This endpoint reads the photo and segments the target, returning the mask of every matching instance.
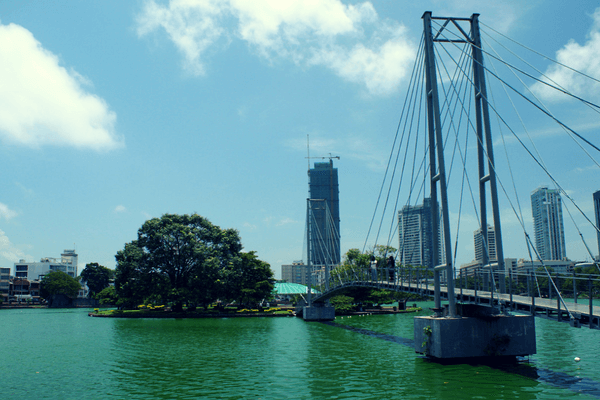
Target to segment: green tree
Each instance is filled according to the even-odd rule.
[[[81,273],[81,277],[83,281],[87,284],[89,291],[88,297],[93,297],[109,286],[110,279],[114,277],[114,271],[110,269],[96,263],[87,263],[84,269]]]
[[[355,310],[354,302],[354,298],[344,295],[339,295],[331,298],[330,303],[335,309],[336,315],[341,315]]]
[[[96,295],[96,299],[99,300],[100,304],[109,304],[116,305],[119,299],[116,293],[116,290],[114,286],[108,286],[101,291]]]
[[[358,249],[352,248],[354,249],[349,249],[343,258],[343,265],[355,266],[362,267],[368,267],[370,264],[370,259],[369,254],[364,254]]]
[[[228,265],[223,269],[221,274],[223,285],[223,298],[232,301],[236,301],[241,304],[256,304],[263,300],[271,298],[274,285],[274,278],[269,263],[259,260],[254,251],[250,252],[243,252]]]
[[[391,255],[395,254],[396,250],[396,249],[390,246],[380,245],[375,245],[372,249],[370,253],[374,255],[378,260],[383,261],[390,255]]]
[[[40,296],[45,299],[50,301],[54,295],[64,295],[70,298],[75,298],[81,288],[81,285],[78,280],[61,271],[54,271],[47,274],[42,278],[40,288]]]
[[[138,232],[138,239],[126,245],[125,249],[117,254],[117,277],[115,281],[116,290],[123,303],[130,305],[135,301],[140,301],[151,295],[159,295],[167,301],[172,303],[175,311],[181,310],[184,303],[189,305],[202,304],[215,300],[222,289],[215,283],[219,278],[220,271],[233,261],[242,248],[238,232],[233,229],[221,229],[199,214],[187,215],[166,214],[159,218],[154,218],[145,222]]]
[[[144,302],[146,298],[152,295],[165,290],[159,283],[159,279],[158,272],[149,267],[146,261],[147,257],[142,247],[140,247],[137,240],[125,244],[124,249],[117,252],[116,258],[117,264],[115,272],[115,291],[118,298],[117,305],[123,308],[132,308]]]

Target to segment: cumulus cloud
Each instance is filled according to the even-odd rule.
[[[121,213],[127,211],[126,207],[122,205],[119,205],[115,207],[114,212],[119,213]]]
[[[137,33],[141,37],[162,28],[183,55],[185,69],[197,75],[205,74],[207,53],[219,43],[228,43],[236,38],[246,43],[254,52],[271,62],[278,59],[286,59],[304,67],[319,66],[326,67],[345,80],[365,86],[370,93],[379,95],[391,93],[397,89],[413,61],[416,53],[414,46],[407,38],[406,29],[397,23],[380,19],[372,5],[368,2],[351,5],[342,4],[340,0],[256,0],[251,2],[242,0],[172,0],[165,7],[149,0],[137,20]]]
[[[555,59],[559,62],[585,74],[594,77],[600,77],[600,8],[592,15],[593,23],[592,27],[587,36],[587,40],[584,45],[577,44],[574,40],[570,40],[564,47],[557,51]],[[591,80],[583,75],[577,73],[570,69],[554,64],[546,70],[544,81],[554,85],[558,85],[570,92],[578,96],[586,98],[598,98],[598,93],[600,88],[600,84]],[[547,100],[561,100],[568,99],[563,94],[541,83],[537,83],[531,87],[538,95]]]
[[[16,211],[11,210],[8,206],[2,203],[0,203],[0,218],[4,218],[5,220],[9,220],[17,216],[18,215]]]
[[[10,262],[17,262],[21,259],[33,259],[33,257],[26,254],[15,246],[9,239],[6,235],[4,231],[0,230],[0,256],[9,261]]]
[[[122,142],[115,134],[114,127],[116,116],[109,108],[105,101],[97,96],[86,92],[83,87],[90,83],[75,71],[69,71],[60,65],[58,57],[44,48],[27,29],[15,24],[0,25],[0,137],[9,142],[35,147],[45,145],[68,146],[98,150],[108,150],[122,146]]]
[[[300,222],[293,219],[287,217],[283,217],[285,218],[280,219],[276,226],[281,226],[289,224],[294,224]]]

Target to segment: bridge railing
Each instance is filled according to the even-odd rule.
[[[533,271],[507,272],[481,268],[471,273],[467,274],[462,271],[458,274],[455,281],[457,290],[463,289],[478,290],[499,293],[552,299],[558,297],[567,298],[577,303],[579,298],[600,298],[600,275],[571,272],[559,272]]]
[[[373,265],[369,266],[353,266],[343,265],[332,269],[329,274],[329,281],[327,282],[323,279],[315,279],[314,281],[319,283],[313,287],[323,294],[332,290],[336,290],[341,287],[350,285],[361,286],[368,286],[376,288],[390,288],[390,286],[411,287],[418,289],[432,288],[433,282],[433,271],[423,267],[401,266],[390,268],[385,265]]]
[[[566,272],[558,272],[542,269],[536,270],[510,271],[506,272],[487,267],[482,267],[467,274],[462,271],[455,279],[456,291],[459,300],[463,300],[467,297],[477,303],[497,304],[502,303],[510,309],[518,308],[535,316],[541,309],[545,309],[545,316],[555,315],[558,321],[568,321],[574,326],[580,326],[582,320],[586,321],[590,328],[600,328],[600,318],[594,314],[594,299],[600,298],[600,275],[573,271]],[[469,291],[468,297],[463,293]],[[518,295],[518,302],[514,299]],[[523,309],[524,302],[527,309]]]
[[[462,270],[455,276],[455,293],[460,301],[463,297],[465,289],[470,291],[469,297],[474,297],[477,303],[480,295],[486,298],[485,302],[492,304],[500,300],[500,295],[504,295],[503,302],[513,303],[513,296],[525,296],[531,299],[532,312],[535,313],[535,299],[556,300],[558,308],[573,318],[571,314],[572,303],[588,304],[592,316],[593,298],[600,299],[600,275],[574,272],[558,272],[542,270],[500,271],[491,267],[481,267],[467,271]],[[329,282],[315,280],[321,283],[315,287],[322,293],[330,292],[345,286],[365,286],[384,289],[394,285],[396,290],[400,290],[430,293],[433,288],[433,272],[427,268],[401,265],[391,268],[386,265],[373,264],[369,266],[352,266],[344,265],[331,269]],[[442,277],[441,288],[444,289],[445,283]],[[444,292],[441,297],[447,297]]]
[[[600,328],[600,317],[598,305],[594,314],[594,299],[600,299],[600,275],[574,271],[564,272],[557,272],[546,270],[499,271],[492,266],[460,271],[455,277],[455,295],[459,301],[495,306],[500,305],[508,310],[518,310],[567,322],[576,327],[587,324],[591,328]],[[313,286],[322,293],[316,295],[316,300],[329,298],[345,287],[359,286],[408,292],[432,296],[434,291],[432,271],[422,267],[400,266],[389,268],[385,265],[378,266],[374,264],[370,266],[339,266],[330,270],[328,282],[316,279],[320,284]],[[445,282],[442,276],[440,294],[442,298],[448,298]]]

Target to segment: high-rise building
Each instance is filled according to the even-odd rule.
[[[433,251],[437,251],[438,256],[438,260],[442,260],[441,255],[441,240],[438,240],[438,244],[437,249],[433,249],[432,202],[430,198],[424,198],[422,205],[406,205],[398,212],[399,232],[399,259],[401,264],[406,265],[434,267]],[[436,201],[434,212],[439,216],[439,208]],[[439,229],[437,235],[440,239]]]
[[[540,187],[532,192],[531,197],[536,249],[539,255],[542,260],[561,260],[566,257],[563,219],[561,198],[559,190],[549,189],[546,187]]]
[[[295,283],[299,284],[308,285],[307,267],[302,260],[298,260],[300,261],[295,261],[291,264],[283,265],[281,267],[281,272],[282,280],[291,283]]]
[[[595,222],[596,228],[600,228],[600,190],[596,191],[593,195],[595,214]],[[598,256],[600,259],[600,232],[598,231],[597,230],[598,250]]]
[[[474,234],[475,260],[479,262],[483,262],[484,256],[487,252],[488,258],[488,262],[495,261],[497,260],[495,231],[494,228],[488,225],[487,228],[487,250],[484,243],[482,234],[481,229],[477,229]]]
[[[309,170],[309,195],[311,211],[309,224],[311,235],[310,245],[311,249],[311,264],[315,266],[322,265],[332,265],[339,264],[341,260],[340,247],[339,189],[338,180],[338,169],[334,168],[332,159],[328,162],[315,162],[313,168]]]

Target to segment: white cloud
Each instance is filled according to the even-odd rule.
[[[318,49],[310,60],[312,65],[323,65],[333,70],[337,74],[348,81],[364,84],[369,92],[373,94],[386,94],[396,89],[407,73],[407,68],[414,59],[415,55],[411,44],[405,39],[405,28],[398,27],[386,42],[368,47],[361,43],[357,44],[351,49],[340,47]]]
[[[8,208],[8,206],[2,203],[0,203],[0,218],[5,218],[3,219],[9,220],[17,216],[18,214],[17,212],[12,210]]]
[[[82,86],[89,85],[88,81],[74,71],[68,71],[60,65],[58,57],[43,47],[27,29],[15,24],[0,25],[0,136],[8,141],[34,147],[45,145],[70,146],[100,150],[109,150],[123,145],[121,140],[116,137],[114,130],[116,115],[108,107],[104,100],[85,91]]]
[[[16,186],[20,188],[26,196],[30,196],[34,194],[34,192],[33,190],[26,187],[22,184],[19,182],[15,182]]]
[[[561,63],[569,66],[569,67],[593,77],[600,77],[600,8],[592,14],[593,24],[591,29],[587,36],[587,40],[584,45],[577,44],[574,40],[570,40],[567,44],[556,53],[555,59]],[[586,98],[598,98],[598,93],[600,88],[600,84],[589,79],[567,68],[555,64],[548,68],[545,74],[548,77],[542,79],[553,86],[557,84],[566,90],[578,96]],[[547,100],[564,100],[568,98],[565,95],[541,83],[537,83],[531,87],[538,95]]]
[[[17,262],[21,259],[31,260],[33,257],[26,254],[15,246],[9,239],[6,235],[4,231],[0,230],[0,256],[7,260],[11,262]]]
[[[277,226],[281,226],[289,224],[294,224],[299,222],[290,218],[284,217],[286,218],[282,218],[276,225]]]
[[[126,207],[122,205],[119,205],[115,207],[114,212],[119,213],[125,212],[127,211]]]
[[[185,68],[194,74],[201,75],[205,73],[205,69],[201,56],[221,37],[225,34],[224,30],[220,25],[220,18],[225,10],[223,8],[226,2],[221,2],[217,0],[174,0],[166,7],[161,6],[152,1],[146,2],[143,13],[137,17],[138,26],[137,30],[138,36],[143,36],[159,28],[163,28],[176,46],[183,54],[185,58]]]
[[[576,167],[574,170],[574,172],[579,173],[584,173],[586,174],[590,172],[590,171],[597,172],[598,172],[598,166],[596,165],[589,165],[585,167]]]
[[[526,15],[528,10],[536,8],[535,2],[512,1],[492,2],[483,2],[479,0],[462,0],[458,1],[444,1],[436,3],[434,16],[462,16],[467,17],[472,15],[474,10],[480,14],[480,21],[493,26],[495,30],[505,33],[507,33],[521,20],[521,16]]]
[[[138,18],[138,33],[140,37],[162,28],[184,56],[186,69],[197,75],[206,74],[206,53],[220,41],[229,42],[235,37],[243,41],[261,56],[271,62],[277,59],[286,59],[302,66],[322,66],[328,68],[345,80],[364,85],[371,94],[387,94],[396,91],[415,57],[415,47],[406,37],[406,29],[394,21],[381,21],[370,2],[344,6],[340,0],[256,0],[251,2],[243,0],[173,0],[165,7],[150,0]],[[237,24],[236,32],[230,27],[232,18]]]

